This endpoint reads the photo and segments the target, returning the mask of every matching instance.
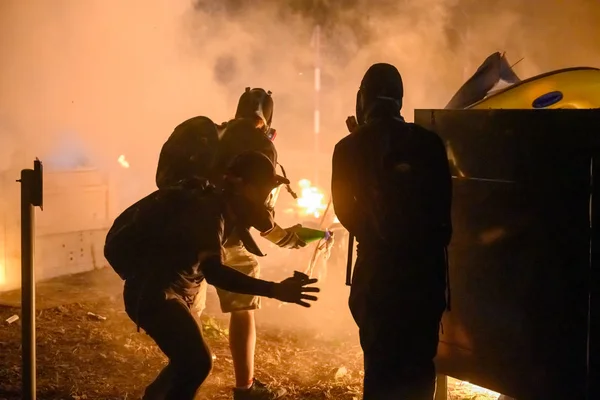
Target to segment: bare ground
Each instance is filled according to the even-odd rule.
[[[105,269],[37,284],[37,382],[39,399],[139,399],[144,388],[165,364],[166,360],[149,337],[136,331],[135,327],[124,312],[121,298],[120,283],[112,271]],[[284,387],[288,390],[287,399],[336,399],[341,400],[360,399],[362,372],[362,353],[352,332],[345,337],[326,335],[315,329],[286,329],[284,323],[276,326],[260,319],[256,361],[258,378],[266,382]],[[21,319],[9,324],[6,320],[13,315],[20,315],[19,291],[0,293],[0,373],[0,400],[20,399],[21,333]],[[227,341],[226,318],[209,305],[207,316],[203,316],[203,332],[214,354],[214,369],[200,392],[199,399],[230,399],[233,374]],[[478,395],[456,382],[449,382],[450,399],[492,399],[484,394]],[[285,308],[279,311],[282,320],[291,313]]]

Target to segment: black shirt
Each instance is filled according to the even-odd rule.
[[[224,208],[222,194],[215,192],[206,194],[200,190],[192,190],[174,188],[160,190],[156,193],[162,197],[155,207],[156,210],[151,217],[154,222],[153,226],[146,231],[144,241],[150,248],[146,255],[150,268],[147,272],[146,277],[155,284],[163,288],[170,287],[177,293],[181,295],[193,295],[197,292],[201,282],[205,279],[204,273],[198,261],[199,254],[204,253],[220,256],[221,248],[226,236],[225,231]]]
[[[379,118],[374,118],[340,141],[335,147],[332,164],[332,193],[334,209],[341,223],[363,244],[380,246],[380,241],[375,232],[373,221],[377,219],[390,227],[385,227],[396,238],[411,238],[411,243],[407,244],[412,247],[435,236],[441,239],[440,245],[447,245],[451,234],[451,208],[452,186],[447,157],[443,142],[436,134],[417,125],[405,123],[402,118],[391,115],[384,115]],[[399,144],[398,157],[403,159],[402,167],[408,168],[411,178],[407,186],[413,195],[406,197],[409,201],[404,204],[389,204],[388,210],[406,208],[404,213],[400,212],[388,215],[381,215],[386,207],[378,208],[374,192],[378,189],[372,184],[377,180],[378,168],[382,168],[382,164],[387,142],[392,135]],[[382,202],[388,201],[383,197]]]
[[[233,232],[234,221],[228,221],[226,214],[227,195],[218,190],[195,189],[172,187],[167,189],[158,190],[146,198],[147,205],[139,219],[141,221],[135,229],[137,239],[131,243],[136,249],[136,260],[144,266],[142,274],[138,274],[134,280],[148,285],[149,288],[164,290],[187,299],[192,298],[198,293],[201,282],[205,279],[212,285],[234,292],[270,297],[273,283],[255,279],[222,264],[222,245]]]

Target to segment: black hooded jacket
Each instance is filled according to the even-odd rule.
[[[393,248],[398,250],[417,247],[446,246],[450,240],[452,230],[450,213],[452,192],[451,176],[444,144],[436,134],[420,126],[405,122],[400,115],[402,92],[402,82],[399,74],[395,68],[386,64],[376,64],[365,74],[358,97],[357,112],[362,114],[362,123],[359,128],[339,142],[335,147],[332,163],[332,189],[333,203],[338,219],[357,239],[361,248]],[[390,190],[382,186],[382,175],[393,176],[399,187]],[[388,160],[394,160],[393,166],[386,164]]]

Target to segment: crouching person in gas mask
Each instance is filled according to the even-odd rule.
[[[249,152],[237,157],[227,170],[221,189],[216,189],[203,179],[191,178],[158,190],[127,209],[115,222],[108,235],[105,246],[105,256],[113,268],[125,280],[124,301],[127,315],[153,339],[168,358],[169,363],[145,392],[144,399],[162,399],[192,400],[211,370],[212,356],[202,336],[201,327],[190,311],[203,280],[215,286],[232,292],[272,298],[309,307],[316,297],[307,293],[319,292],[317,287],[306,287],[317,280],[298,276],[276,283],[256,279],[223,265],[222,259],[223,243],[233,234],[244,240],[249,237],[248,228],[255,227],[262,231],[270,229],[273,223],[264,205],[265,200],[274,187],[287,182],[285,178],[276,175],[272,163],[261,153]]]

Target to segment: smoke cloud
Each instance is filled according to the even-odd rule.
[[[151,182],[160,145],[179,121],[202,113],[218,121],[230,118],[244,86],[263,86],[273,91],[276,104],[275,124],[280,132],[278,141],[283,157],[287,148],[312,150],[313,130],[315,48],[312,44],[315,24],[321,24],[321,148],[326,153],[345,132],[344,117],[353,112],[356,89],[365,70],[374,62],[386,61],[397,65],[406,82],[405,116],[411,120],[413,108],[442,107],[468,75],[493,51],[507,51],[510,60],[524,59],[516,68],[523,77],[556,68],[580,65],[598,65],[599,53],[595,47],[600,35],[594,24],[600,16],[600,6],[592,0],[531,2],[454,0],[391,1],[387,0],[313,1],[176,0],[82,1],[4,0],[0,5],[0,94],[0,124],[4,143],[7,134],[30,154],[47,155],[60,141],[75,135],[81,139],[90,162],[105,168],[118,166],[116,159],[124,152],[143,182]]]

